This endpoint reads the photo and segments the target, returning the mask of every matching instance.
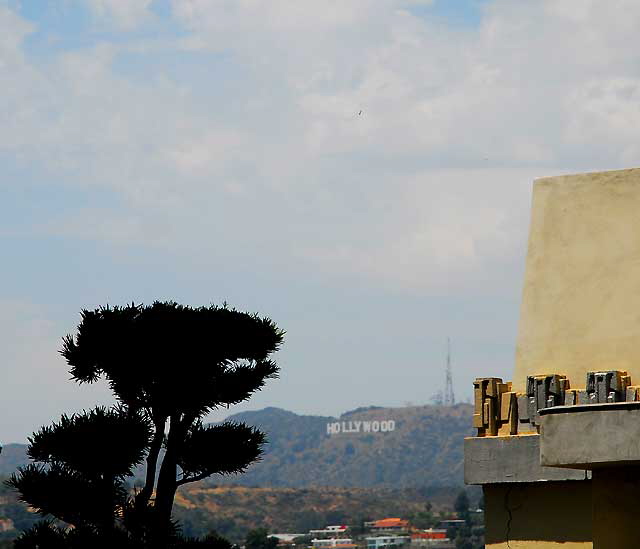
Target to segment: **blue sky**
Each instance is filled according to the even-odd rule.
[[[365,0],[316,2],[303,0],[128,0],[0,1],[0,250],[0,342],[3,382],[0,386],[0,415],[14,419],[0,431],[0,442],[21,441],[33,430],[59,414],[110,400],[104,387],[74,387],[57,352],[62,336],[74,330],[80,309],[106,304],[172,299],[194,305],[223,302],[273,317],[288,333],[279,358],[283,375],[239,409],[279,406],[303,413],[337,414],[357,406],[423,404],[443,386],[446,337],[452,337],[455,391],[463,400],[469,397],[474,376],[509,376],[513,365],[532,180],[542,175],[637,166],[640,120],[640,73],[634,46],[640,9],[635,2],[475,0]]]

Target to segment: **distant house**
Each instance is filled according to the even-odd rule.
[[[366,545],[366,549],[384,549],[403,546],[410,543],[411,539],[409,536],[389,535],[383,536],[379,536],[365,537]]]
[[[409,528],[409,522],[400,518],[386,518],[370,522],[365,522],[364,526],[369,528],[374,531],[407,531]]]
[[[357,545],[352,542],[354,541],[350,538],[332,538],[330,539],[313,539],[311,543],[311,549],[356,549]]]
[[[445,539],[447,536],[447,529],[426,529],[412,532],[411,536],[411,540],[430,539]]]
[[[446,529],[428,529],[424,530],[415,531],[411,533],[411,541],[412,547],[421,547],[434,548],[442,545],[440,543],[449,541]]]
[[[346,533],[348,526],[346,525],[328,525],[324,529],[310,530],[309,535],[313,537],[322,537],[320,538],[329,537],[338,537]]]
[[[294,539],[304,536],[304,534],[288,533],[283,533],[279,534],[269,534],[269,537],[273,537],[278,539],[278,545],[289,545],[294,543]]]

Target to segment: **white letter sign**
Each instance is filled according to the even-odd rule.
[[[391,432],[395,430],[396,425],[394,420],[377,420],[369,421],[360,420],[356,421],[351,421],[331,422],[326,424],[327,435],[346,434],[371,433],[384,433]]]

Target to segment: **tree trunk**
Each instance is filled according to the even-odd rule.
[[[146,475],[145,484],[141,491],[137,494],[135,499],[136,507],[140,510],[144,509],[147,505],[153,493],[153,489],[155,484],[158,459],[164,437],[164,431],[166,422],[166,418],[154,422],[155,427],[155,431],[147,458],[146,469]]]
[[[185,429],[180,420],[179,416],[171,416],[169,433],[167,439],[166,450],[159,473],[154,508],[154,535],[157,547],[165,547],[170,531],[171,512],[177,487],[177,464],[180,446],[185,436]]]

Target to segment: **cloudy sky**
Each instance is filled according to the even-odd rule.
[[[75,387],[58,353],[61,337],[75,329],[81,308],[167,298],[194,305],[223,302],[273,317],[288,334],[279,358],[283,375],[238,410],[277,406],[303,413],[337,414],[357,406],[423,404],[443,385],[446,338],[452,337],[455,391],[461,400],[469,397],[474,376],[510,376],[513,362],[532,182],[537,176],[637,166],[640,147],[640,5],[637,1],[401,0],[0,0],[0,442],[23,441],[32,430],[60,414],[110,400],[105,387]]]

